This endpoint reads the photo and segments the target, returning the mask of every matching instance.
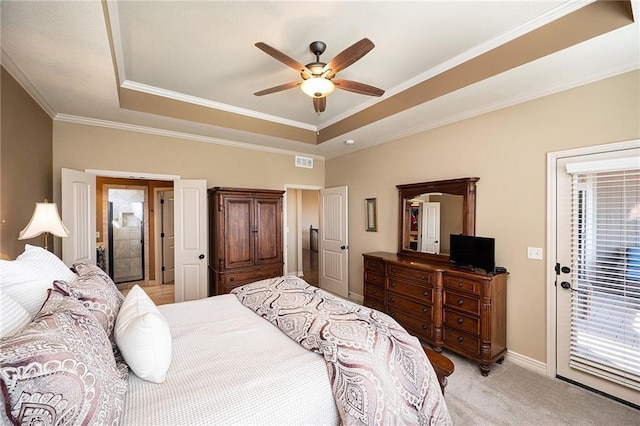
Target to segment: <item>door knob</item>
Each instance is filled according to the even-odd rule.
[[[198,259],[202,259],[201,260],[205,258],[205,255],[204,254],[200,254],[198,257],[200,258]]]
[[[564,281],[562,282],[561,283],[561,287],[564,289],[569,289],[571,288],[571,284],[569,282],[565,281]]]
[[[344,245],[340,247],[342,250],[349,249],[347,248],[349,247]]]

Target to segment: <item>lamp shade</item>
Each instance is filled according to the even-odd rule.
[[[312,77],[302,82],[301,87],[302,91],[309,96],[316,98],[322,98],[327,96],[333,92],[335,88],[334,82],[323,77]]]
[[[21,240],[33,238],[44,233],[50,233],[59,237],[69,237],[69,231],[62,222],[57,210],[56,203],[45,203],[37,203],[33,214],[29,223],[19,234],[19,240]]]

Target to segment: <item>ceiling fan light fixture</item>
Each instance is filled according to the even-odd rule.
[[[321,77],[312,77],[302,81],[301,88],[304,93],[313,98],[322,98],[327,96],[335,90],[335,86],[333,82],[325,78]]]

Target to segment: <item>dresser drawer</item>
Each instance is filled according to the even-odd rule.
[[[445,309],[453,308],[462,311],[475,315],[480,315],[480,301],[478,298],[460,293],[447,291],[443,291],[443,304]]]
[[[401,311],[393,309],[390,306],[387,313],[406,329],[409,333],[429,340],[433,340],[433,324],[429,321],[425,321],[407,314]]]
[[[480,355],[480,340],[477,336],[472,336],[446,326],[443,326],[443,339],[445,346],[454,349],[460,349],[464,351],[470,352],[476,355]]]
[[[363,305],[364,303],[364,306],[384,312],[384,304],[382,300],[365,295]]]
[[[376,259],[370,258],[365,257],[364,264],[364,268],[366,271],[370,271],[375,272],[379,274],[384,274],[384,262],[380,260]]]
[[[452,327],[465,332],[478,336],[480,335],[480,322],[479,318],[474,317],[461,314],[457,312],[450,310],[444,310],[443,315],[443,322],[445,326]]]
[[[433,321],[433,306],[429,304],[424,304],[413,301],[400,296],[392,292],[389,291],[387,303],[389,310],[394,310],[401,311],[420,318],[424,320]]]
[[[432,272],[425,271],[418,269],[394,265],[387,265],[387,276],[390,278],[395,278],[395,277],[413,280],[418,281],[425,284],[429,284],[433,285],[434,280]]]
[[[368,282],[366,282],[364,286],[365,293],[365,297],[373,297],[381,300],[382,302],[384,299],[384,288],[380,286],[376,285],[373,285]]]
[[[445,275],[443,280],[443,284],[444,288],[448,289],[452,289],[472,293],[477,295],[481,295],[482,281],[452,276]]]
[[[413,283],[392,278],[388,279],[387,289],[394,292],[418,299],[423,302],[433,303],[433,288],[422,283]]]
[[[378,286],[382,289],[384,286],[385,281],[383,275],[366,270],[365,270],[364,274],[364,278],[366,283]]]

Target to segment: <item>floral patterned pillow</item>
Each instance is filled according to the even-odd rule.
[[[125,373],[117,368],[108,336],[95,318],[78,300],[65,296],[55,289],[51,289],[47,300],[33,322],[16,335],[0,340],[0,385],[4,398],[6,413],[15,424],[46,425],[117,424],[122,411],[127,383]]]
[[[117,287],[108,275],[95,265],[80,263],[72,265],[78,274],[78,278],[74,282],[59,281],[54,281],[54,286],[67,295],[74,297],[82,302],[96,318],[103,327],[112,342],[113,342],[113,330],[117,316],[124,299],[124,297]]]

